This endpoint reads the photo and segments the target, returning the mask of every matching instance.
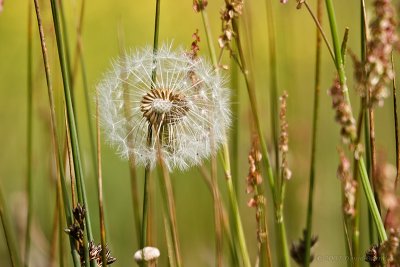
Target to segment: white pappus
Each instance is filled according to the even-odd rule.
[[[159,146],[164,161],[170,170],[175,168],[184,169],[200,163],[205,158],[216,152],[220,143],[225,142],[226,132],[230,123],[230,90],[225,87],[225,79],[220,76],[207,61],[201,58],[192,59],[183,49],[173,51],[171,46],[163,45],[155,55],[150,47],[126,55],[114,63],[112,70],[108,72],[97,87],[99,97],[100,119],[104,131],[109,141],[124,159],[133,154],[137,164],[154,166],[157,159]]]

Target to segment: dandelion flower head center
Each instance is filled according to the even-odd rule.
[[[156,113],[163,114],[161,113],[166,113],[170,111],[172,107],[172,103],[168,100],[160,99],[154,99],[153,104],[152,102],[152,107]]]
[[[150,91],[147,94],[143,96],[140,107],[144,117],[146,118],[149,123],[155,126],[163,126],[169,124],[173,124],[179,121],[183,117],[185,116],[189,109],[184,95],[180,93],[176,93],[169,89],[161,89],[157,88]]]

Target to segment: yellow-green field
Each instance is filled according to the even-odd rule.
[[[32,169],[33,189],[33,216],[31,236],[31,258],[29,266],[36,267],[48,266],[56,206],[55,176],[57,172],[50,123],[49,104],[38,29],[35,13],[30,1],[6,0],[0,18],[0,184],[17,238],[20,254],[24,254],[26,216],[27,136],[27,60],[28,4],[31,9],[33,25],[33,153]],[[311,151],[316,38],[316,27],[305,6],[298,11],[294,0],[285,5],[272,1],[276,36],[279,96],[285,89],[288,93],[289,151],[288,158],[293,177],[287,182],[284,212],[289,246],[301,236],[306,224],[308,189]],[[155,1],[85,1],[82,40],[90,100],[91,122],[87,121],[81,72],[77,71],[75,86],[76,113],[84,174],[95,241],[100,244],[99,218],[96,175],[92,160],[88,123],[95,125],[95,89],[114,60],[118,58],[121,42],[126,52],[153,45]],[[313,232],[319,239],[313,251],[316,258],[312,266],[346,266],[346,244],[343,226],[341,182],[336,176],[338,161],[337,149],[341,145],[338,126],[334,119],[335,113],[331,106],[331,99],[327,92],[336,74],[336,70],[324,43],[322,45],[320,108],[317,134],[315,192],[313,222]],[[174,170],[171,175],[175,198],[178,229],[183,265],[191,267],[215,266],[215,235],[213,201],[212,194],[196,166],[184,171]],[[108,245],[117,261],[111,266],[137,266],[132,256],[139,248],[134,222],[128,161],[120,158],[102,136],[102,153],[105,219]],[[243,14],[239,19],[243,35],[251,42],[244,49],[254,71],[260,120],[270,153],[273,159],[270,114],[270,71],[266,9],[266,1],[250,1],[245,1]],[[231,105],[239,105],[239,137],[237,158],[237,177],[233,177],[250,258],[254,267],[257,256],[257,243],[255,209],[247,206],[250,195],[246,194],[246,178],[248,171],[248,155],[251,145],[251,111],[246,86],[239,72],[238,101]],[[161,6],[159,42],[190,49],[193,34],[198,28],[200,37],[200,55],[211,62],[201,15],[193,11],[192,1],[174,0],[162,0]],[[65,132],[63,88],[49,1],[41,0],[40,4],[56,101],[56,110],[59,132]],[[376,148],[385,154],[388,162],[395,164],[395,142],[393,116],[393,99],[391,94],[383,108],[375,108]],[[358,55],[360,50],[360,1],[334,1],[340,39],[343,35],[345,26],[349,28],[348,48]],[[153,243],[162,252],[157,266],[168,266],[167,249],[165,240],[161,197],[157,173],[153,172],[153,219],[155,226]],[[280,249],[275,241],[274,211],[266,173],[263,172],[263,184],[267,198],[266,206],[273,266],[279,266],[278,259]],[[71,54],[73,60],[76,44],[76,27],[82,0],[64,1]],[[224,7],[224,1],[209,1],[207,8],[215,48],[219,52],[217,40],[221,32],[220,10]],[[360,182],[360,256],[369,249],[367,206]],[[354,113],[358,114],[359,98],[354,89],[351,58],[346,56],[346,70]],[[224,204],[230,214],[227,186],[222,165],[218,156],[218,180]],[[0,267],[11,266],[4,232],[0,229]],[[67,234],[63,234],[65,266],[72,266]],[[144,167],[137,168],[140,201],[143,193]],[[330,29],[324,6],[323,27],[331,43]],[[228,243],[224,240],[224,266],[230,266]],[[231,67],[232,62],[226,51],[221,62]],[[373,16],[372,1],[367,1],[367,16]],[[229,78],[231,68],[221,72]],[[61,266],[58,261],[59,253],[57,249],[55,266]],[[315,9],[317,1],[309,1],[311,8]],[[367,266],[363,259],[358,259],[360,266]],[[63,217],[62,228],[68,228]]]

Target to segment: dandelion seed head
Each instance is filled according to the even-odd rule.
[[[154,56],[152,48],[145,48],[129,54],[113,62],[113,66],[98,86],[101,123],[110,144],[114,146],[121,157],[127,158],[131,155],[135,157],[137,164],[154,166],[157,159],[158,143],[161,150],[164,162],[171,169],[175,168],[184,169],[200,163],[205,158],[216,152],[219,144],[225,141],[225,133],[230,124],[229,89],[225,87],[226,79],[217,74],[210,63],[199,57],[193,59],[182,49],[173,51],[171,46],[163,45]]]

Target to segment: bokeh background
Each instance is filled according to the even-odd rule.
[[[283,5],[277,0],[273,0],[273,8],[277,41],[278,79],[280,93],[285,90],[289,92],[288,113],[290,146],[289,163],[294,175],[287,186],[285,215],[289,242],[298,240],[305,226],[310,158],[316,29],[311,18],[304,8],[297,11],[295,0]],[[16,0],[6,0],[0,19],[0,182],[3,187],[7,204],[12,212],[20,243],[23,244],[24,231],[26,168],[27,75],[27,33],[28,1]],[[155,1],[111,1],[86,1],[83,28],[83,43],[91,101],[91,110],[94,115],[94,93],[97,84],[119,53],[118,35],[123,36],[125,51],[153,44]],[[314,251],[317,256],[345,255],[345,248],[341,207],[341,183],[335,176],[338,162],[337,147],[340,143],[338,126],[334,122],[330,99],[326,92],[330,86],[335,74],[334,66],[326,49],[323,44],[320,114],[318,136],[315,202],[314,233],[320,237]],[[55,207],[54,172],[47,92],[36,20],[34,19],[33,43],[34,47],[34,115],[33,149],[34,200],[33,261],[39,262],[48,256]],[[179,237],[181,242],[184,264],[188,266],[213,266],[215,253],[212,196],[197,169],[193,169],[183,172],[175,171],[172,176],[176,199]],[[113,266],[135,266],[133,255],[137,248],[132,209],[128,163],[120,158],[103,141],[103,161],[105,204],[108,244],[117,261]],[[244,17],[248,25],[247,32],[252,41],[249,48],[255,73],[259,108],[262,113],[261,119],[267,140],[271,144],[269,113],[269,74],[266,9],[265,1],[246,1]],[[174,0],[161,1],[160,42],[173,42],[173,46],[190,47],[193,32],[199,28],[201,56],[209,57],[201,16],[192,10],[192,1]],[[256,253],[256,233],[255,210],[246,206],[249,197],[245,193],[245,179],[248,171],[247,156],[250,146],[249,106],[246,89],[240,79],[239,102],[240,115],[239,158],[237,184],[241,213],[251,257],[254,261]],[[96,240],[99,242],[98,213],[96,202],[96,182],[90,158],[88,123],[94,124],[94,116],[90,122],[86,120],[81,76],[77,75],[76,89],[77,115],[86,183]],[[347,26],[350,30],[348,47],[358,54],[360,45],[359,1],[338,0],[334,3],[341,36]],[[389,161],[394,163],[394,134],[391,98],[376,113],[376,136],[378,148],[384,151]],[[40,1],[51,64],[52,77],[57,91],[56,95],[59,115],[62,103],[60,91],[62,85],[52,26],[50,2]],[[71,48],[75,48],[76,28],[81,0],[66,0],[64,4]],[[207,9],[215,43],[221,31],[220,10],[225,3],[221,1],[210,1]],[[156,190],[155,218],[158,222],[157,241],[161,250],[160,266],[166,266],[166,260],[160,199]],[[363,198],[362,208],[361,249],[367,250],[366,206]],[[0,230],[0,267],[10,266],[3,232]],[[272,203],[267,204],[272,251],[275,256],[272,215]],[[345,262],[325,259],[315,262],[314,266],[345,266]],[[224,178],[220,167],[220,187],[226,202]],[[352,69],[349,64],[347,68],[350,88],[352,88]],[[357,110],[359,99],[352,93],[353,107]],[[139,188],[142,188],[143,170],[139,169]],[[330,38],[330,33],[324,16],[324,28]],[[229,65],[229,58],[225,57],[222,62]],[[310,1],[310,5],[315,9],[315,1]],[[369,10],[371,1],[367,1]]]

